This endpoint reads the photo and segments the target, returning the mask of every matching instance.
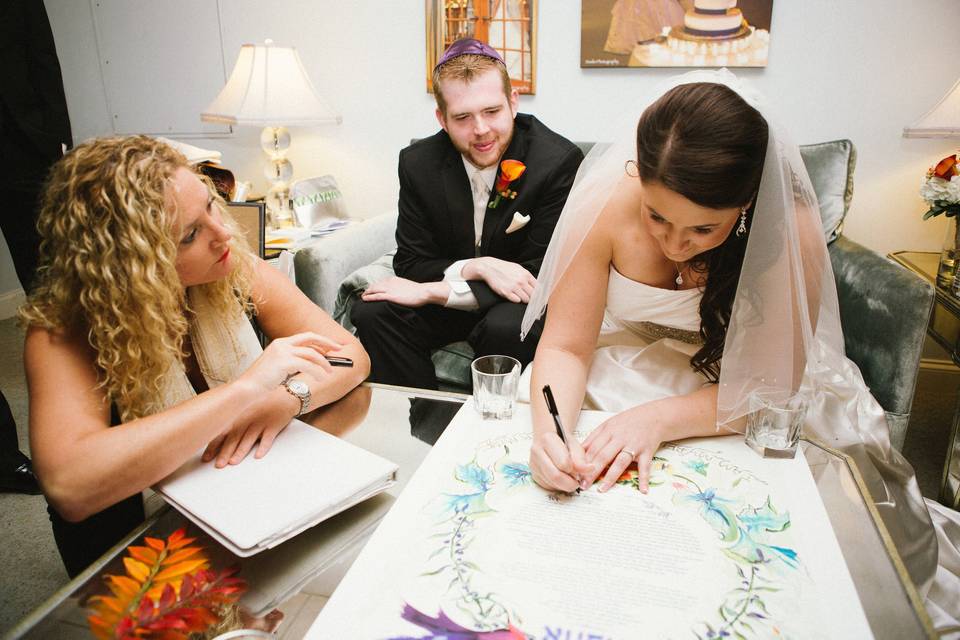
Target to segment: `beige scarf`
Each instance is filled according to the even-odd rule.
[[[249,320],[238,303],[231,305],[230,313],[225,317],[214,309],[202,287],[188,290],[189,303],[194,312],[190,333],[193,349],[196,354],[201,371],[210,389],[235,379],[253,364],[262,352],[258,338]],[[192,398],[197,394],[189,380],[182,362],[177,358],[165,374],[162,386],[162,411]]]

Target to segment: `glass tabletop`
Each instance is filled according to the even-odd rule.
[[[212,567],[239,566],[248,587],[240,602],[251,617],[262,617],[276,608],[289,609],[300,593],[330,593],[457,411],[470,396],[365,384],[335,403],[303,417],[312,425],[395,462],[399,467],[397,482],[389,490],[323,522],[279,546],[247,558],[238,558],[215,542],[174,509],[164,507],[80,575],[68,583],[10,632],[10,638],[90,638],[85,611],[91,596],[105,592],[104,574],[122,575],[124,550],[145,536],[164,539],[182,526],[207,550]],[[935,637],[929,619],[877,514],[865,500],[866,490],[853,461],[841,453],[805,440],[802,446],[876,638],[908,638]]]
[[[888,255],[891,259],[917,274],[935,287],[937,300],[952,312],[955,316],[960,316],[960,300],[950,292],[949,288],[937,282],[937,276],[940,258],[940,254],[935,252],[907,251],[897,251]]]

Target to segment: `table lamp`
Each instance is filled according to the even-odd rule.
[[[909,138],[939,138],[960,137],[960,81],[959,79],[945,96],[930,110],[917,121],[903,128],[903,136]]]
[[[294,220],[289,204],[289,186],[293,171],[292,163],[285,157],[291,141],[290,133],[283,125],[312,125],[341,122],[341,118],[319,97],[306,72],[295,48],[275,45],[272,40],[266,39],[262,45],[244,44],[228,80],[219,94],[201,114],[201,120],[236,125],[263,126],[260,142],[269,159],[264,174],[272,183],[266,199],[271,225],[275,227],[293,226]]]

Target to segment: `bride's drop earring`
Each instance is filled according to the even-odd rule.
[[[740,208],[740,220],[739,225],[736,231],[736,237],[742,237],[747,231],[746,223],[747,211],[747,206]]]

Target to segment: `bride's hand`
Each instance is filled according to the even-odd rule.
[[[545,489],[571,492],[582,486],[580,479],[593,472],[593,468],[587,463],[584,449],[575,438],[569,438],[569,447],[552,431],[535,432],[530,454],[530,467],[535,481]]]
[[[662,424],[657,411],[649,404],[644,404],[622,412],[605,421],[590,434],[583,443],[587,461],[594,466],[594,473],[586,478],[591,485],[603,470],[609,466],[606,473],[600,481],[599,491],[606,491],[612,486],[633,461],[637,461],[640,492],[647,493],[652,459],[663,440]]]

